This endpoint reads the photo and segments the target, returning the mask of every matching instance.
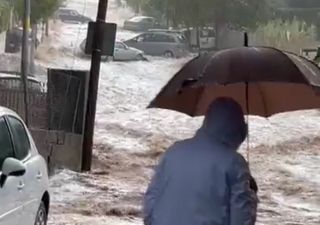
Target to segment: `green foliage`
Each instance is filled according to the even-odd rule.
[[[63,2],[60,0],[31,0],[31,23],[33,24],[47,19],[51,17],[61,4]],[[23,17],[24,7],[24,0],[13,0],[14,4],[15,10],[21,19]]]
[[[299,53],[302,48],[309,47],[313,46],[316,42],[316,30],[315,26],[311,26],[304,22],[296,19],[292,20],[284,21],[280,19],[276,19],[268,22],[269,23],[259,26],[258,28],[254,33],[250,34],[250,41],[251,45],[256,45],[269,46],[288,51]]]
[[[1,1],[0,4],[0,32],[1,32],[7,29],[9,25],[10,19],[10,12],[11,8],[9,3],[6,1]]]
[[[318,0],[287,0],[287,3],[288,7],[297,8],[307,8],[320,7],[320,1]]]
[[[256,27],[258,21],[259,22],[264,21],[269,18],[270,6],[269,8],[268,0],[194,0],[127,0],[128,4],[132,7],[136,9],[138,8],[150,15],[161,17],[170,21],[175,25],[201,26],[212,25],[218,22],[249,28]]]

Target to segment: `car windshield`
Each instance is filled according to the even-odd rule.
[[[125,43],[117,42],[115,44],[115,48],[117,48],[122,49],[126,47],[124,44]]]

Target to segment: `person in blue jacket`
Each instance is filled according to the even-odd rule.
[[[203,125],[193,138],[176,143],[168,149],[161,160],[145,195],[144,204],[144,225],[255,225],[258,201],[256,183],[251,175],[247,162],[237,151],[247,135],[247,126],[241,106],[231,98],[222,97],[215,100],[209,107]]]

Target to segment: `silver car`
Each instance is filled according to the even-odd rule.
[[[125,21],[124,24],[123,28],[127,30],[138,31],[146,31],[149,29],[155,28],[159,26],[159,24],[156,19],[152,17],[142,16],[135,16],[137,17],[133,17],[128,20]]]
[[[55,18],[60,20],[65,23],[76,23],[81,24],[88,23],[92,21],[94,21],[90,18],[80,14],[78,11],[72,9],[62,8],[61,8],[57,10],[55,14]]]
[[[145,56],[143,51],[130,47],[129,47],[125,44],[122,42],[117,41],[115,44],[114,52],[114,56],[111,58],[115,61],[125,61],[146,60]],[[85,52],[85,48],[86,40],[85,40],[81,43],[80,48],[82,52]],[[109,57],[104,57],[104,61],[106,61],[110,59]]]
[[[136,37],[125,42],[127,45],[138,49],[143,51],[149,55],[159,56],[163,56],[171,58],[176,57],[183,57],[189,54],[189,47],[185,37],[181,34],[174,32],[151,31],[153,32],[147,32],[140,35]]]

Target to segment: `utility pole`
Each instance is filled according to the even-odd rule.
[[[31,12],[30,0],[24,0],[24,7],[23,28],[23,39],[22,44],[21,65],[21,76],[23,87],[24,96],[25,116],[25,122],[27,126],[29,125],[28,96],[28,84],[29,64],[29,40],[30,20],[30,10]]]
[[[92,59],[90,74],[89,83],[88,99],[87,104],[87,108],[85,120],[85,127],[84,129],[85,133],[83,142],[82,167],[82,171],[90,171],[92,162],[92,154],[93,142],[95,119],[96,109],[98,89],[100,69],[101,57],[101,53],[103,41],[103,25],[106,19],[108,0],[99,0],[98,10],[94,32],[93,38]]]

